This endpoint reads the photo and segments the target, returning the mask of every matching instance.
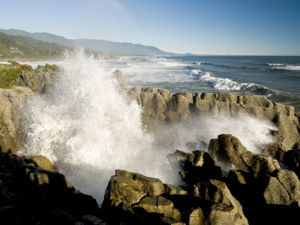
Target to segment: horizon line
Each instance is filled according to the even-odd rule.
[[[40,32],[32,32],[21,29],[13,28],[6,29],[2,28],[0,28],[0,29],[5,30],[14,30],[21,31],[33,34],[38,33],[42,34],[41,33],[53,35],[62,37],[66,39],[73,40],[79,39],[94,40],[104,41],[111,42],[119,43],[123,44],[127,44],[142,45],[146,47],[153,47],[158,49],[166,53],[178,55],[184,55],[205,56],[260,56],[291,57],[300,57],[300,53],[298,54],[276,54],[256,53],[232,53],[216,52],[212,52],[190,51],[176,51],[163,50],[163,47],[161,48],[154,45],[148,44],[129,42],[131,41],[115,41],[104,39],[100,39],[96,37],[89,38],[87,37],[78,37],[76,38],[72,37],[68,37],[58,34],[50,33],[46,31]],[[18,35],[13,35],[16,36],[20,36]]]

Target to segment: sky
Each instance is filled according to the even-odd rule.
[[[11,28],[24,30],[30,32],[48,32],[70,38],[89,38],[122,42],[129,42],[155,46],[165,51],[181,53],[214,54],[279,55],[300,55],[300,0],[8,0],[0,0],[2,10],[0,14],[0,28],[5,29]]]

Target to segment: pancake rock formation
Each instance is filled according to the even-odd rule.
[[[197,93],[194,95],[191,93],[185,93],[171,94],[168,90],[149,87],[150,88],[145,88],[135,87],[127,91],[128,95],[137,101],[141,105],[143,110],[142,115],[142,123],[150,130],[158,124],[164,124],[179,121],[185,121],[193,114],[201,116],[208,115],[224,115],[233,117],[242,113],[248,115],[261,119],[267,120],[273,123],[278,127],[278,131],[273,132],[274,141],[278,142],[285,151],[295,148],[300,145],[300,127],[298,114],[294,112],[294,107],[281,104],[269,101],[265,96],[240,96],[230,93]]]

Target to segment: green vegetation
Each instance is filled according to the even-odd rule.
[[[0,66],[0,88],[10,88],[18,83],[18,78],[19,80],[22,71],[27,72],[33,71],[32,67],[29,65],[22,65],[14,61],[10,61],[10,64],[8,65],[4,65],[4,64]]]
[[[32,75],[29,75],[29,78],[31,86],[34,87],[36,86],[36,83]]]
[[[36,82],[35,78],[36,74],[40,72],[40,71],[45,72],[49,71],[53,72],[57,72],[61,69],[58,66],[54,65],[47,64],[44,66],[38,66],[37,69],[33,70],[33,68],[29,65],[24,64],[24,65],[20,64],[15,61],[9,61],[9,64],[0,64],[0,88],[11,88],[12,86],[19,85],[23,85],[25,84],[21,82],[20,84],[21,78],[21,74],[23,77],[27,77],[28,81],[26,82],[32,86],[30,87],[36,87]]]
[[[52,64],[47,64],[44,66],[38,65],[37,70],[43,70],[45,72],[49,70],[54,71],[58,71],[61,69],[56,65],[54,64],[50,65]]]
[[[2,70],[0,72],[0,87],[3,88],[9,88],[17,84],[17,80],[19,77],[19,73],[18,69],[14,68],[2,68]]]
[[[0,59],[16,58],[20,59],[41,58],[56,58],[62,56],[64,52],[67,48],[54,43],[52,43],[36,40],[32,38],[26,37],[7,35],[0,32]]]

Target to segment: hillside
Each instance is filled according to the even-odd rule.
[[[58,57],[62,55],[64,51],[69,48],[56,44],[38,40],[28,37],[14,36],[1,33],[0,32],[0,58],[4,59],[11,58],[47,58]]]
[[[0,28],[0,32],[2,32],[11,35],[15,35],[34,38],[34,39],[58,44],[67,47],[74,48],[78,47],[82,47],[88,50],[93,51],[109,52],[118,55],[164,55],[171,54],[152,46],[147,46],[139,44],[127,43],[115,42],[102,40],[90,39],[68,39],[61,36],[55,35],[48,33],[32,33],[20,30],[13,29],[5,30]]]

